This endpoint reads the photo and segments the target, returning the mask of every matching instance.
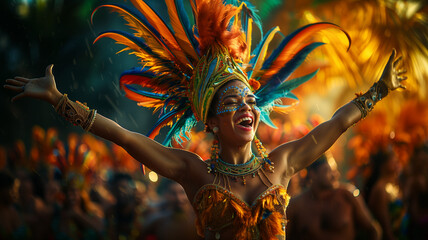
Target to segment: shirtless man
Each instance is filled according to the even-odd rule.
[[[287,214],[289,221],[287,225],[287,240],[302,239],[320,240],[324,239],[333,240],[341,240],[345,239],[350,240],[355,239],[357,234],[367,236],[367,239],[379,239],[379,233],[373,220],[366,212],[363,207],[351,193],[346,189],[342,187],[335,187],[335,174],[328,163],[327,159],[324,155],[308,167],[308,176],[311,182],[307,190],[292,199],[287,210]]]
[[[175,182],[167,179],[163,179],[163,186],[164,188],[162,192],[166,202],[160,206],[159,213],[153,216],[153,218],[147,220],[147,223],[143,232],[144,239],[152,239],[148,236],[155,236],[155,239],[160,240],[167,240],[171,239],[180,240],[184,240],[203,239],[197,235],[195,224],[195,216],[190,203],[186,196],[185,192],[182,186]]]

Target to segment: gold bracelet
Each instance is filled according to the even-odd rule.
[[[376,103],[381,100],[388,95],[389,91],[388,87],[386,85],[383,81],[377,81],[366,93],[362,94],[357,94],[356,93],[357,97],[351,101],[358,107],[361,112],[361,118],[363,119],[367,116],[370,111],[372,111]]]
[[[68,99],[68,95],[65,93],[55,108],[58,114],[64,117],[68,121],[77,126],[81,127],[86,131],[90,131],[91,128],[95,120],[97,111],[93,109],[89,109],[86,104],[87,103],[82,103],[78,101],[74,102]]]

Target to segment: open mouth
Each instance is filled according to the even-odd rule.
[[[236,124],[245,128],[251,128],[253,123],[253,119],[250,117],[242,117],[244,118],[240,118],[236,123]]]

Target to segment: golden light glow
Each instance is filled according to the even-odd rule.
[[[360,193],[360,190],[359,189],[355,189],[353,192],[353,196],[356,197],[358,197]]]
[[[350,50],[346,52],[346,41],[342,35],[334,30],[320,34],[317,40],[332,44],[325,44],[311,54],[308,63],[313,68],[319,67],[320,71],[315,78],[303,86],[305,91],[313,91],[313,85],[330,87],[336,83],[331,80],[336,77],[340,77],[342,81],[347,82],[350,87],[349,91],[354,91],[365,85],[370,85],[379,78],[393,48],[397,49],[398,55],[402,55],[404,59],[404,66],[408,71],[408,79],[405,83],[409,93],[416,94],[423,99],[428,97],[428,12],[422,0],[416,1],[392,0],[362,0],[358,1],[329,1],[314,8],[313,1],[306,1],[300,5],[298,9],[283,8],[287,11],[292,11],[299,22],[299,26],[316,22],[331,22],[340,26],[350,35],[352,42]]]
[[[149,180],[153,182],[157,182],[158,181],[158,177],[157,173],[156,173],[152,171],[148,174],[148,176]]]
[[[387,183],[385,187],[385,191],[389,194],[392,200],[394,200],[398,198],[399,194],[399,187],[396,185],[391,183]]]

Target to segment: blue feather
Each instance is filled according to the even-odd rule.
[[[135,9],[133,8],[128,8],[127,6],[120,4],[108,4],[114,6],[115,6],[122,9],[126,12],[140,21],[149,29],[149,31],[153,33],[158,39],[162,40],[162,37],[156,29],[150,24],[145,16]],[[164,20],[160,17],[162,16],[157,16],[163,21],[164,23]],[[166,25],[169,30],[170,31],[169,27]]]
[[[310,79],[315,76],[318,71],[318,70],[304,76],[287,81],[283,83],[273,92],[267,92],[263,95],[257,95],[258,99],[257,101],[257,105],[261,110],[260,119],[270,127],[277,128],[271,120],[269,115],[271,108],[275,106],[280,107],[287,107],[287,105],[282,105],[274,103],[276,100],[285,97],[293,99],[298,100],[297,96],[291,92],[289,92]]]
[[[161,124],[166,120],[171,117],[175,115],[179,112],[186,108],[188,108],[188,106],[183,106],[184,105],[177,107],[177,108],[170,111],[161,115],[154,125],[149,131],[147,134],[148,137],[160,124]]]
[[[184,7],[183,0],[175,0],[175,4],[177,7],[177,13],[181,23],[192,46],[196,53],[199,54],[198,50],[199,48],[199,44],[195,37],[193,33],[191,24],[190,24],[188,16]]]
[[[181,137],[183,131],[187,132],[197,123],[192,111],[189,107],[184,113],[180,119],[175,123],[173,125],[167,135],[162,144],[166,146],[171,146],[171,141],[173,137],[180,145],[180,135]]]
[[[301,65],[301,64],[305,59],[309,53],[317,47],[322,45],[325,44],[320,42],[316,42],[308,45],[298,52],[290,61],[286,63],[284,67],[282,68],[270,79],[267,82],[259,91],[261,93],[265,91],[268,92],[272,91],[274,89],[291,75],[295,69]]]
[[[282,91],[285,90],[290,91],[294,89],[312,78],[318,73],[319,69],[317,69],[317,70],[311,73],[301,77],[297,78],[291,79],[280,84],[277,89]]]
[[[245,20],[249,18],[252,18],[254,24],[259,28],[262,37],[263,35],[263,30],[260,16],[258,15],[258,11],[256,7],[250,2],[246,0],[242,0],[241,2],[245,3],[245,7],[244,5],[243,10],[245,10],[245,14],[242,15],[245,16]],[[247,33],[247,28],[245,28],[245,32]],[[242,21],[242,24],[244,24],[244,21]],[[245,23],[247,23],[246,21]]]
[[[137,10],[132,8],[127,8],[129,7],[119,4],[108,4],[114,6],[115,6],[122,9],[126,12],[140,21],[156,38],[158,42],[160,42],[163,46],[172,56],[176,58],[175,54],[169,49],[167,44],[164,41],[164,39],[160,33],[148,22],[147,18],[138,11]],[[165,25],[169,32],[173,35],[170,28],[169,27],[162,18],[162,17],[156,14],[161,20]],[[153,10],[154,14],[155,13],[157,12]]]
[[[157,58],[163,61],[167,61],[168,60],[162,57],[158,54],[152,51],[152,50],[145,42],[143,38],[141,38],[137,37],[130,33],[118,30],[112,30],[110,31],[105,31],[100,33],[99,35],[101,35],[107,33],[115,33],[123,36],[130,40],[136,44],[146,52],[152,56]]]
[[[133,68],[132,68],[123,72],[120,77],[120,78],[125,75],[136,75],[145,77],[149,78],[153,78],[156,77],[156,74],[152,73],[154,72],[148,71],[151,69],[148,67],[135,67]]]
[[[270,118],[269,116],[269,112],[270,113],[268,109],[264,110],[261,110],[260,118],[262,122],[263,122],[269,126],[273,128],[277,129],[277,128]]]
[[[253,55],[255,56],[250,60],[249,64],[253,66],[255,66],[255,65],[259,59],[261,52],[262,49],[265,44],[266,41],[271,32],[275,30],[278,27],[274,27],[270,29],[259,43],[253,51],[252,54]],[[253,71],[252,69],[246,74],[248,74],[248,78],[250,79],[252,75]]]
[[[268,106],[276,100],[285,97],[293,99],[298,100],[297,96],[294,95],[291,91],[302,84],[314,77],[318,71],[317,69],[316,71],[304,76],[286,81],[284,82],[275,89],[272,91],[267,91],[259,93],[256,95],[260,98],[257,100],[257,106],[262,107]]]
[[[252,18],[254,23],[256,24],[259,29],[261,33],[261,36],[263,36],[263,32],[262,28],[261,19],[259,15],[257,13],[258,11],[256,7],[250,2],[246,0],[223,0],[223,4],[227,5],[230,4],[236,7],[240,7],[243,2],[245,4],[242,9],[241,12],[241,28],[247,35],[248,23],[248,18]],[[233,25],[235,17],[232,17],[228,27],[228,30],[230,30],[230,27]]]
[[[145,97],[151,98],[154,99],[164,100],[168,98],[169,96],[166,94],[153,93],[151,92],[146,91],[137,89],[130,85],[129,84],[125,84],[125,87],[130,90]]]
[[[338,25],[326,22],[318,22],[320,23],[315,23],[306,25],[296,30],[290,34],[285,37],[277,48],[273,51],[269,57],[264,63],[262,67],[262,69],[268,69],[276,58],[278,57],[281,52],[291,39],[293,38],[302,31],[307,28],[314,25],[320,24],[324,24],[326,23],[331,24],[336,26]]]

